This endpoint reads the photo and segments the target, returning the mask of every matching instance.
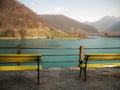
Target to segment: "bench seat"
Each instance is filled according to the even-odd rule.
[[[107,67],[120,67],[120,63],[113,63],[115,64],[111,63],[106,63],[108,64],[89,64],[88,63],[87,68],[101,68],[104,67],[102,68]]]
[[[0,71],[15,71],[18,70],[16,71],[23,70],[37,70],[39,68],[36,66],[0,66]],[[39,69],[40,67],[40,70],[42,70],[42,66],[40,65]]]

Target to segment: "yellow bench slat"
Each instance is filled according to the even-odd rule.
[[[120,54],[85,54],[85,56],[120,56]]]
[[[37,61],[37,58],[16,58],[12,57],[10,58],[0,58],[0,62],[33,62]]]
[[[85,60],[88,56],[88,60],[120,60],[120,54],[85,54]]]
[[[19,56],[17,57],[26,56],[43,56],[40,54],[0,54],[0,58],[2,56]]]
[[[89,64],[88,63],[87,68],[95,68],[108,67],[120,67],[120,63],[108,64],[110,63],[106,64]]]
[[[87,59],[89,60],[120,60],[120,56],[118,57],[113,57],[115,56],[111,57],[92,57],[92,56]]]
[[[87,68],[95,68],[108,67],[120,67],[120,63],[108,63],[106,64],[87,64]],[[83,66],[82,68],[84,68]]]
[[[0,62],[31,62],[39,60],[38,59],[39,57],[40,62],[42,60],[41,55],[37,54],[0,54]]]
[[[23,70],[37,70],[37,67],[39,66],[0,66],[0,71],[10,71]],[[40,64],[39,69],[42,70],[42,66]]]

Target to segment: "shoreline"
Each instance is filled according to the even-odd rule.
[[[21,39],[22,38],[17,38],[9,37],[11,38],[7,37],[0,37],[0,40],[18,40],[31,39],[44,39],[48,40],[46,39],[57,40],[72,40],[83,39],[85,38],[51,38],[39,37],[28,37]]]
[[[0,40],[18,40],[31,39],[44,39],[48,40],[46,39],[50,40],[48,39],[55,40],[75,40],[88,39],[97,39],[95,38],[88,38],[90,37],[84,38],[52,38],[40,37],[27,37],[22,39],[20,38],[8,37],[0,37]],[[114,37],[104,37],[107,38],[120,38],[120,37],[116,37],[112,36]],[[99,36],[97,37],[101,37],[103,36]]]

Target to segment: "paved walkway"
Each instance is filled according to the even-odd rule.
[[[109,68],[93,69],[87,70],[87,81],[85,82],[83,81],[83,77],[79,77],[79,69],[77,68],[67,68],[63,69],[59,68],[53,68],[49,69],[44,69],[41,71],[40,80],[40,86],[36,85],[37,81],[37,72],[35,71],[22,71],[4,72],[0,72],[0,90],[120,90],[120,68]]]

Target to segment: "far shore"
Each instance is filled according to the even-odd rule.
[[[40,37],[31,37],[21,38],[23,39],[19,38],[9,37],[0,37],[0,40],[10,40],[15,39],[19,40],[26,39],[63,39],[67,40],[67,39],[69,40],[74,39],[72,40],[77,39],[83,39],[81,38],[52,38]]]
[[[58,37],[53,38],[41,37],[29,37],[21,38],[9,37],[0,37],[0,40],[10,40],[14,39],[18,40],[27,39],[51,39],[55,40],[53,39],[58,40],[56,39],[61,40],[70,40],[83,39],[97,39],[95,38],[88,38],[90,37],[84,38],[56,38]],[[120,36],[111,36],[109,37],[108,35],[108,38],[120,38]],[[99,36],[97,37],[101,37],[103,36]]]

